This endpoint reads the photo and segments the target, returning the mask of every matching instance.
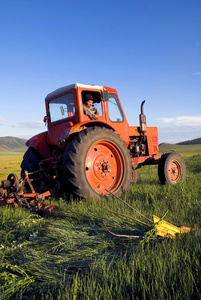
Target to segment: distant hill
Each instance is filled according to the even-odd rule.
[[[190,155],[201,154],[201,138],[197,138],[197,139],[186,141],[175,144],[165,143],[161,143],[159,146],[159,151],[160,153],[177,152],[181,154],[186,154]]]
[[[13,151],[23,150],[23,151],[27,148],[25,144],[27,140],[25,139],[16,138],[16,137],[7,136],[5,137],[0,137],[0,151],[8,151],[15,150]]]
[[[198,139],[189,140],[174,144],[168,143],[163,143],[159,144],[159,147],[163,148],[168,147],[170,147],[176,145],[194,145],[201,144],[201,138],[196,138]]]
[[[178,145],[188,145],[201,144],[201,138],[196,138],[198,139],[189,140],[182,142],[176,144]]]

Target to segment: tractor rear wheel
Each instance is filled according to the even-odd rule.
[[[24,178],[24,172],[27,171],[29,173],[40,170],[39,169],[39,163],[43,158],[43,157],[35,148],[31,147],[29,147],[27,151],[25,153],[23,157],[23,160],[21,164],[21,177]],[[34,188],[36,188],[40,186],[40,182],[38,181],[33,181],[32,184]],[[31,179],[38,177],[38,174],[32,174],[28,177]],[[27,187],[29,186],[27,185],[26,185]]]
[[[63,175],[63,188],[66,192],[70,192],[76,196],[81,198],[92,197],[98,198],[101,195],[106,195],[108,194],[107,190],[119,196],[123,192],[128,190],[131,179],[131,161],[129,153],[122,139],[115,133],[113,131],[103,127],[93,127],[85,129],[77,134],[67,147],[63,157],[62,171]]]
[[[171,184],[175,184],[180,181],[184,182],[186,178],[186,167],[185,163],[183,159],[179,154],[175,153],[169,153],[162,155],[161,160],[158,166],[158,174],[161,184],[166,184],[164,183]]]

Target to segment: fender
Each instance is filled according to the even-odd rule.
[[[104,127],[112,130],[115,131],[114,128],[107,124],[103,122],[95,120],[94,121],[90,120],[90,122],[88,121],[83,122],[72,125],[72,127],[67,130],[65,130],[63,134],[59,139],[59,143],[60,145],[65,144],[66,141],[69,136],[81,131],[87,128],[95,126]]]
[[[45,158],[49,158],[51,155],[51,153],[49,147],[47,143],[47,131],[46,131],[34,136],[27,141],[26,144],[27,147],[33,147],[39,151]]]

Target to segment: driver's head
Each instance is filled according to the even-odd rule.
[[[91,94],[86,94],[85,101],[85,106],[86,104],[87,108],[91,108],[92,104],[93,106],[93,101],[95,100]]]

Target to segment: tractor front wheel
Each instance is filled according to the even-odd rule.
[[[180,182],[184,182],[186,178],[186,167],[185,163],[183,159],[179,154],[175,153],[168,153],[163,155],[162,154],[161,160],[158,166],[158,174],[161,184],[166,184],[164,183],[171,184],[175,184],[180,181]]]
[[[113,131],[103,127],[93,127],[85,129],[77,134],[67,147],[64,154],[63,159],[62,171],[63,175],[63,187],[66,192],[71,192],[76,196],[81,198],[92,197],[98,198],[99,196],[108,194],[107,190],[119,196],[123,191],[127,191],[129,187],[131,179],[131,161],[129,153],[124,143],[118,135],[113,132]]]

